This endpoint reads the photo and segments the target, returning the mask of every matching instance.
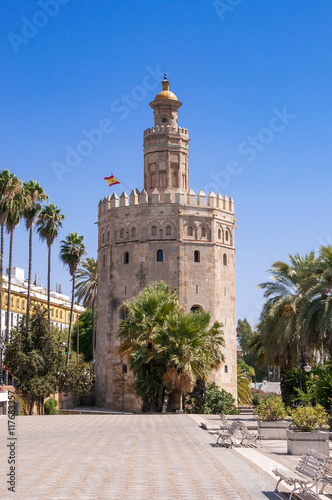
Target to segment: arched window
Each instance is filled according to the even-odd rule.
[[[62,320],[63,316],[63,313],[61,309],[60,313],[60,317]]]
[[[14,308],[14,297],[12,297],[11,300],[11,307]]]
[[[227,255],[225,252],[223,255],[223,265],[227,266]]]
[[[134,237],[136,236],[136,229],[134,226],[131,230],[131,236]]]
[[[194,314],[198,312],[198,311],[203,308],[199,305],[195,305],[191,307],[190,312],[194,313]]]
[[[227,229],[225,232],[225,240],[228,241],[229,241],[229,233]]]
[[[159,249],[157,252],[157,262],[163,262],[163,250]]]
[[[177,174],[174,172],[173,171],[172,178],[172,187],[176,187],[174,188],[178,187],[177,184]]]
[[[109,242],[109,239],[110,235],[109,231],[107,231],[107,242]]]
[[[22,309],[25,310],[25,299],[23,299],[22,304]]]
[[[166,235],[169,235],[167,236],[171,235],[171,226],[167,225],[169,226],[166,226]]]
[[[105,240],[104,233],[102,233],[102,242],[104,245]]]
[[[187,235],[189,236],[193,236],[193,230],[192,226],[188,226],[187,231]]]
[[[103,267],[105,267],[106,259],[104,254],[103,257]]]
[[[128,309],[125,305],[121,307],[119,311],[119,319],[122,320],[126,320],[128,316]]]
[[[156,226],[152,226],[151,230],[151,234],[152,236],[156,236],[157,232],[157,228]]]
[[[206,235],[206,231],[204,227],[202,227],[201,230],[201,237],[205,237]]]
[[[221,229],[218,229],[218,238],[220,241],[221,237]]]
[[[228,367],[226,364],[224,367],[224,373],[228,373]]]
[[[18,297],[17,302],[17,309],[21,308],[20,307],[20,300]]]
[[[126,264],[130,263],[129,262],[129,253],[127,252],[125,252],[124,255],[123,263]]]
[[[58,318],[58,309],[56,309],[56,318]]]
[[[194,252],[194,262],[200,262],[200,251],[196,250]]]
[[[124,238],[124,230],[123,227],[120,231],[120,238]]]
[[[51,313],[52,317],[54,317],[54,309],[53,307]]]

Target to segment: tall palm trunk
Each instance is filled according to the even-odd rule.
[[[69,326],[68,337],[67,354],[66,363],[67,367],[69,363],[70,350],[71,342],[71,332],[72,328],[73,310],[74,303],[75,285],[75,274],[74,272],[73,278],[72,293],[71,308]]]
[[[51,327],[50,320],[50,286],[51,268],[51,245],[49,245],[48,248],[48,276],[47,280],[48,286],[47,284],[48,292],[48,307],[48,312],[49,328]]]
[[[33,225],[32,223],[29,232],[29,260],[28,281],[28,285],[27,302],[27,306],[26,327],[27,332],[28,330],[29,323],[30,307],[31,280],[32,268],[32,239],[33,229]]]
[[[92,302],[92,375],[94,375],[94,369],[95,351],[95,340],[96,342],[95,335],[95,297]]]
[[[10,306],[11,299],[10,294],[11,296],[11,283],[12,261],[12,257],[13,235],[13,229],[10,233],[9,259],[9,264],[8,285],[8,295],[7,314],[6,331],[5,338],[5,342],[8,343],[9,341],[10,317],[10,310],[11,304]],[[5,384],[8,385],[8,372],[7,367],[6,365],[5,374]]]

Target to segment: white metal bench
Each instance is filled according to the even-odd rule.
[[[239,435],[238,438],[240,441],[242,438],[242,434],[240,430],[240,426],[241,424],[239,422],[233,421],[231,425],[228,425],[226,430],[222,430],[215,433],[217,437],[216,445],[222,445],[220,446],[230,447],[237,444],[237,435]]]
[[[321,493],[325,492],[323,491],[325,487],[327,484],[331,484],[332,486],[332,457],[330,457],[330,459],[329,457],[325,466],[324,473],[324,474],[322,478],[322,486],[320,492]]]
[[[245,446],[250,446],[257,447],[257,441],[259,442],[261,447],[262,447],[261,436],[258,432],[250,432],[246,426],[245,424],[241,423],[240,426],[240,430],[242,434],[242,437],[241,444]]]
[[[278,486],[281,481],[283,481],[290,486],[294,486],[289,496],[289,500],[291,500],[294,493],[310,494],[319,500],[320,500],[319,491],[319,485],[322,480],[324,489],[325,485],[324,480],[327,465],[329,462],[329,458],[316,452],[309,448],[301,457],[299,462],[294,472],[291,472],[286,469],[274,469],[273,472],[279,478],[276,485],[275,492],[278,493]]]
[[[257,441],[259,442],[262,448],[261,435],[256,432],[250,432],[245,424],[241,422],[237,421],[232,423],[236,424],[236,430],[241,432],[241,440],[239,444],[245,446],[250,446],[257,447]],[[227,432],[231,425],[224,414],[219,414],[221,420],[224,428],[226,427]],[[236,445],[236,442],[232,443]]]

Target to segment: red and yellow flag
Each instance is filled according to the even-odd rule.
[[[104,178],[107,182],[109,186],[116,185],[116,184],[120,184],[120,181],[119,181],[112,175],[108,177],[104,177]]]

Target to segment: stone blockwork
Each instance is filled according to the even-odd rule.
[[[184,176],[182,187],[171,185],[179,178],[174,176],[175,162],[169,161],[166,166],[166,180],[161,189],[153,188],[139,192],[133,190],[129,197],[125,192],[119,198],[114,194],[100,201],[98,209],[98,257],[99,267],[98,310],[96,368],[96,405],[121,410],[124,396],[126,408],[138,409],[136,399],[128,395],[123,396],[112,380],[118,343],[117,333],[119,320],[125,317],[125,301],[135,296],[148,284],[158,281],[163,281],[177,289],[180,303],[186,311],[201,307],[211,312],[212,322],[217,320],[224,324],[225,348],[225,362],[211,377],[217,384],[236,396],[236,355],[234,205],[232,198],[211,192],[208,196],[201,190],[197,195],[191,190],[182,188],[188,180],[188,170],[186,162],[182,163],[179,159],[179,173]],[[155,164],[159,165],[172,156],[165,149],[154,153]],[[187,130],[174,128],[166,133],[165,143],[173,140],[172,134],[188,137]],[[159,134],[148,129],[144,134],[145,139]],[[153,182],[160,182],[158,177],[152,177]]]

